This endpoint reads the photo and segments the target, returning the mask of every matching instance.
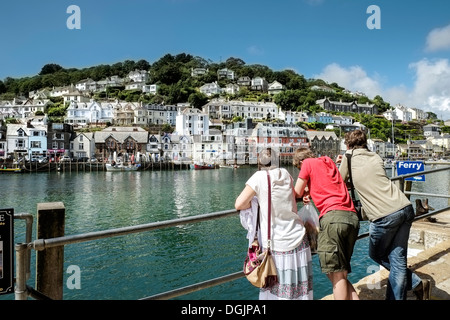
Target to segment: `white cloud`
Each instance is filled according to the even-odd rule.
[[[426,41],[426,51],[431,52],[442,50],[450,49],[450,25],[449,25],[442,28],[437,28],[432,30],[428,35]]]
[[[450,118],[450,106],[449,102],[450,98],[450,64],[448,59],[439,59],[431,61],[427,59],[423,59],[418,62],[410,64],[410,68],[414,70],[416,75],[415,85],[410,95],[411,105],[415,100],[417,108],[424,109],[429,109],[439,117],[443,116],[445,120]]]
[[[329,83],[335,82],[339,85],[345,88],[354,92],[358,91],[363,92],[370,97],[380,94],[381,90],[380,85],[377,80],[370,78],[364,70],[359,66],[352,66],[348,68],[341,67],[341,66],[335,63],[332,63],[324,68],[321,74],[315,75],[314,74],[314,78],[321,79]]]
[[[370,98],[379,95],[393,106],[399,104],[420,109],[426,112],[430,111],[436,114],[439,119],[447,120],[450,119],[450,63],[448,59],[440,59],[431,61],[427,59],[423,59],[419,61],[408,65],[415,75],[413,88],[408,88],[403,85],[388,88],[384,88],[381,80],[378,75],[371,77],[359,66],[353,66],[345,68],[335,63],[329,65],[325,67],[321,74],[314,75],[314,78],[318,78],[330,83],[335,82],[341,86],[353,92],[360,91],[366,94]]]

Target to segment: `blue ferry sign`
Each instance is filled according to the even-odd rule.
[[[396,163],[397,175],[401,175],[413,173],[420,172],[424,171],[424,162],[422,161],[397,161]],[[406,178],[405,181],[425,181],[425,175],[417,175],[419,176],[409,177],[411,178]]]

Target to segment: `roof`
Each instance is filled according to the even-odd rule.
[[[331,139],[329,138],[336,139],[337,139],[337,137],[334,131],[306,131],[307,136],[310,141],[316,137],[319,139],[325,138],[326,139]]]
[[[138,143],[148,143],[148,139],[149,133],[145,129],[138,127],[108,127],[101,131],[95,132],[95,142],[98,143],[104,142],[108,137],[112,137],[118,141],[125,141],[128,137],[132,137]]]

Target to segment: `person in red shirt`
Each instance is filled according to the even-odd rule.
[[[303,203],[307,204],[312,200],[319,212],[320,231],[318,237],[318,247],[317,252],[322,272],[326,273],[332,284],[334,300],[359,300],[359,296],[347,277],[351,270],[350,261],[359,231],[359,221],[351,198],[346,185],[341,176],[338,169],[332,159],[326,156],[318,157],[308,148],[298,148],[294,154],[293,165],[300,170],[295,186],[296,198],[303,198]]]

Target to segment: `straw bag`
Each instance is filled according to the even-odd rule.
[[[271,186],[269,173],[267,172],[269,196],[268,199],[268,248],[262,252],[262,247],[256,236],[250,247],[245,258],[243,271],[246,277],[251,284],[259,288],[266,288],[275,284],[278,280],[276,266],[270,251],[271,239]],[[259,226],[259,210],[258,208],[257,227]]]

